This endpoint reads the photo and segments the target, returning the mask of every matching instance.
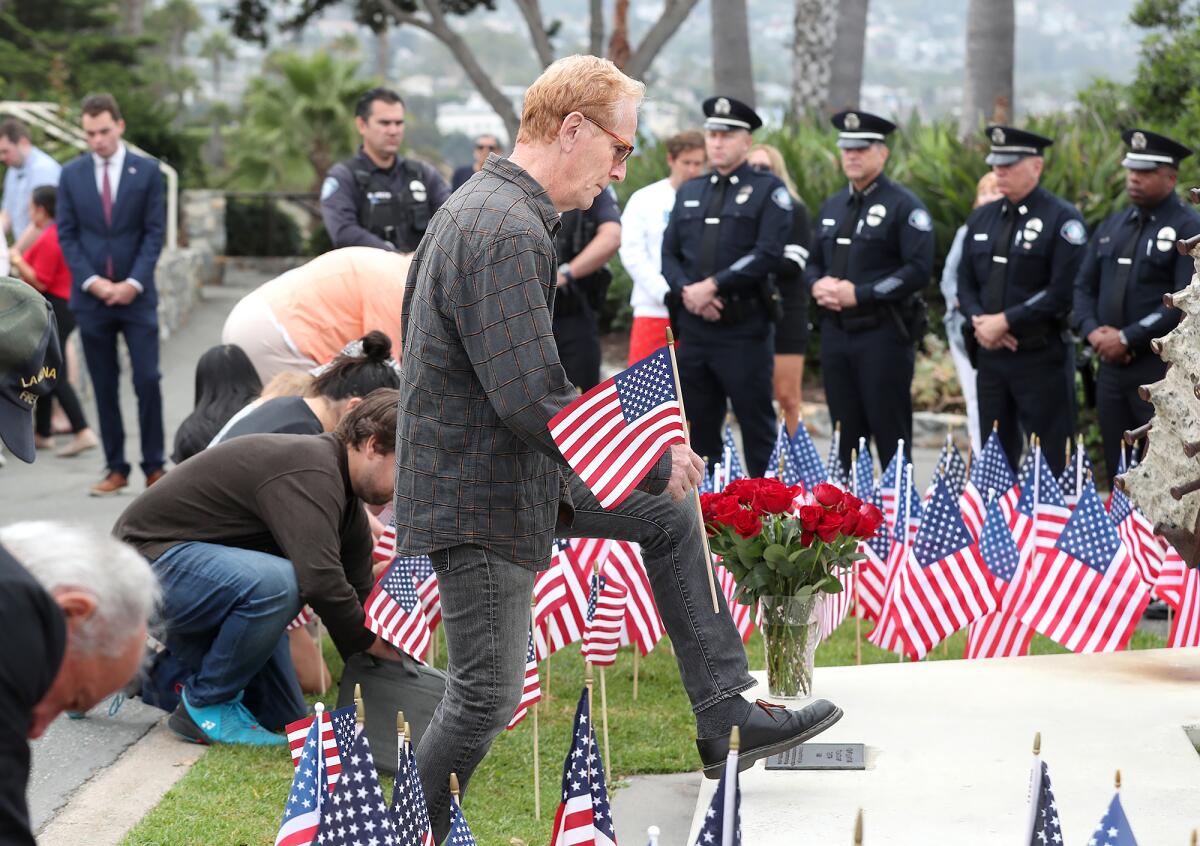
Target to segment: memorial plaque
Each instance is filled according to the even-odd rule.
[[[860,743],[833,744],[829,743],[809,743],[798,746],[767,758],[765,767],[769,770],[865,770],[865,745]]]

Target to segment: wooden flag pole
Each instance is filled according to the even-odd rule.
[[[585,661],[585,685],[588,704],[589,717],[587,729],[589,736],[589,751],[593,738],[594,713],[593,704],[593,691],[594,687],[593,672],[593,666],[590,661]],[[592,779],[592,773],[590,756],[589,754],[588,769],[588,778],[590,784]]]
[[[852,605],[855,618],[855,653],[856,665],[862,665],[862,618],[860,606],[860,600],[859,583],[861,575],[861,562],[856,561],[852,566],[851,571],[854,580]],[[858,472],[858,449],[854,448],[851,455],[851,484],[856,494],[859,487]]]
[[[601,709],[605,772],[606,780],[611,779],[611,764],[609,740],[609,725],[606,690],[606,674],[604,665],[599,665],[599,675],[601,699]],[[593,563],[597,602],[599,601],[600,587],[600,564],[597,558]],[[633,650],[636,652],[636,645]]]
[[[361,733],[365,724],[365,707],[361,692],[361,685],[356,682],[354,692],[354,698],[356,713],[356,723],[358,732]]]
[[[633,701],[638,701],[639,668],[639,655],[640,651],[637,644],[633,643],[633,684],[632,697]]]
[[[723,798],[723,816],[722,846],[734,846],[740,842],[740,833],[734,830],[739,816],[737,806],[737,779],[730,779],[725,782],[725,790]],[[726,764],[726,773],[730,766],[737,770],[737,761],[740,751],[740,728],[736,725],[732,727],[729,742],[730,757],[734,760]]]
[[[700,532],[704,553],[704,559],[714,614],[720,613],[720,609],[713,571],[712,557],[700,502],[699,489],[694,487],[692,493],[696,508],[697,518],[700,524]],[[686,424],[686,415],[674,345],[673,331],[668,327],[666,331],[667,346],[671,361],[676,393],[679,403],[681,416],[685,422],[684,429],[685,443],[690,449],[691,445],[689,428]]]
[[[544,662],[545,672],[544,694],[542,700],[542,707],[548,711],[550,702],[550,688],[551,656],[548,656]]]
[[[854,831],[854,846],[862,846],[863,842],[863,810],[860,808],[857,813]]]
[[[532,706],[533,736],[533,782],[535,818],[541,820],[540,795],[540,768],[539,719],[537,702]],[[536,601],[531,601],[531,634],[536,617]]]
[[[324,696],[328,690],[327,675],[328,671],[323,657],[322,640],[322,622],[320,616],[315,616],[316,629],[315,634],[317,654],[317,668],[320,678],[319,695]]]

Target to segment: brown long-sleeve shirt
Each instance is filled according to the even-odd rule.
[[[153,560],[181,542],[197,541],[259,551],[287,558],[295,569],[301,596],[321,617],[342,655],[364,651],[376,638],[364,625],[363,601],[372,588],[371,535],[363,507],[350,486],[346,448],[331,434],[309,435],[260,434],[236,438],[204,451],[183,463],[131,503],[114,526],[113,534]]]

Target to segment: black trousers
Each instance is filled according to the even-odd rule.
[[[758,338],[740,332],[729,334],[715,327],[711,333],[689,333],[680,341],[677,358],[684,405],[691,428],[693,451],[712,462],[722,454],[722,425],[730,403],[741,430],[745,450],[746,472],[755,477],[764,475],[776,438],[773,397],[774,329],[767,323]]]
[[[39,436],[50,437],[52,433],[52,411],[51,396],[58,400],[71,425],[72,433],[77,433],[88,427],[86,417],[76,393],[70,382],[66,352],[68,338],[76,327],[74,314],[69,310],[66,299],[47,294],[46,299],[50,303],[55,316],[60,344],[62,367],[51,395],[41,398],[36,405],[35,416],[36,431]]]
[[[851,451],[857,449],[860,437],[873,442],[882,468],[894,455],[898,441],[903,439],[906,458],[911,456],[912,424],[911,387],[914,373],[915,351],[912,343],[902,338],[895,326],[885,321],[875,328],[857,332],[848,332],[841,328],[834,317],[826,315],[821,322],[821,368],[831,422],[841,422],[840,457],[843,467],[851,467]]]
[[[589,309],[568,315],[554,317],[553,328],[561,362],[571,383],[585,393],[600,382],[601,351],[596,317]]]
[[[997,423],[999,437],[1010,464],[1016,472],[1029,436],[1035,434],[1041,438],[1044,457],[1057,478],[1065,466],[1064,447],[1075,431],[1075,388],[1074,349],[1055,336],[1044,349],[1027,351],[979,350],[977,386],[980,426],[985,439],[992,424]]]
[[[1096,403],[1103,444],[1107,475],[1110,484],[1119,464],[1124,431],[1136,428],[1148,422],[1153,415],[1153,406],[1139,397],[1137,391],[1139,386],[1151,384],[1163,379],[1167,365],[1152,353],[1144,353],[1125,366],[1114,366],[1101,363],[1098,371],[1096,389]]]

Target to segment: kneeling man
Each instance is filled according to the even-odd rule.
[[[183,686],[168,725],[178,735],[193,742],[286,745],[286,737],[274,733],[307,710],[292,664],[285,629],[306,601],[319,614],[343,657],[362,651],[387,659],[398,659],[398,653],[365,628],[363,602],[372,587],[371,535],[361,501],[378,506],[392,499],[397,391],[385,388],[373,392],[344,416],[333,432],[320,435],[246,435],[196,455],[133,502],[115,525],[114,534],[136,547],[150,562],[163,588],[162,638],[172,660],[158,660],[155,671],[174,672]],[[163,689],[162,679],[151,679],[152,688]]]

